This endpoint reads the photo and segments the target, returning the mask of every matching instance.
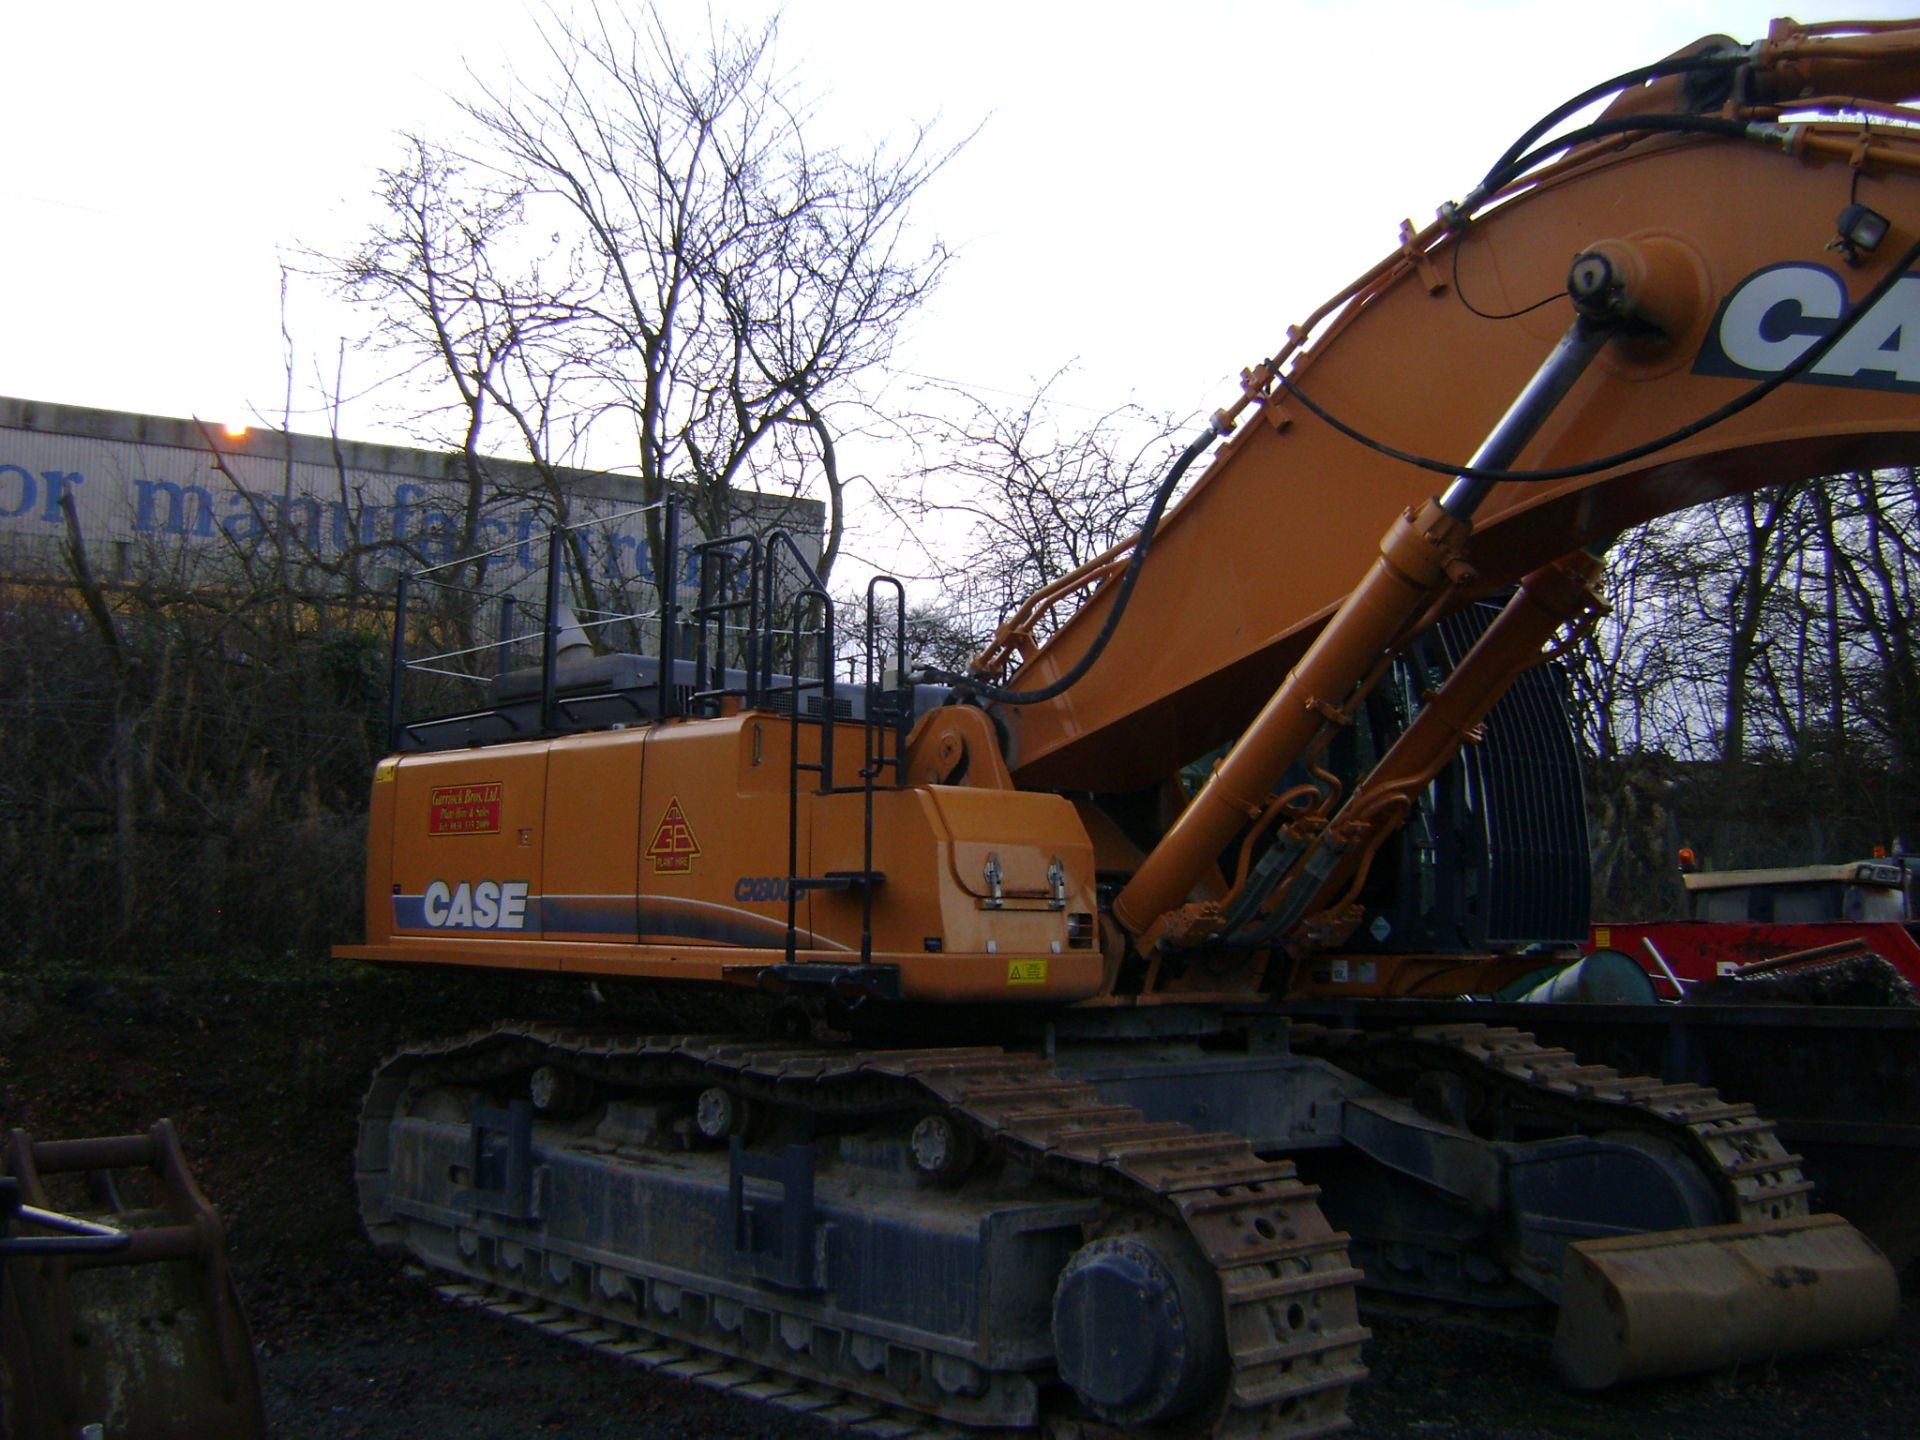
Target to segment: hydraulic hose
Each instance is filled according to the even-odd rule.
[[[1736,69],[1749,62],[1751,55],[1744,49],[1733,49],[1661,61],[1614,77],[1598,84],[1560,104],[1518,137],[1489,170],[1475,190],[1481,194],[1492,193],[1506,182],[1497,179],[1512,166],[1539,137],[1566,118],[1598,100],[1657,79],[1683,74]]]
[[[1058,696],[1086,675],[1108,645],[1124,613],[1162,515],[1189,466],[1224,432],[1211,424],[1183,450],[1156,491],[1136,539],[1129,564],[1121,578],[1109,614],[1085,655],[1062,675],[1044,686],[1026,691],[1003,688],[975,677],[928,668],[922,673],[934,681],[968,691],[992,702],[1015,705],[1040,703]]]
[[[1650,455],[1684,441],[1748,409],[1815,366],[1920,260],[1920,242],[1915,242],[1849,312],[1843,322],[1780,371],[1702,417],[1661,436],[1607,456],[1566,466],[1527,470],[1489,468],[1444,461],[1406,451],[1379,440],[1346,423],[1317,403],[1290,377],[1282,376],[1275,385],[1329,427],[1371,450],[1420,469],[1452,477],[1499,482],[1544,483],[1595,474]]]
[[[1752,122],[1709,116],[1672,114],[1625,116],[1599,120],[1555,138],[1492,171],[1476,190],[1476,197],[1494,193],[1550,158],[1576,146],[1616,135],[1646,133],[1694,133],[1741,140],[1753,138]],[[1465,209],[1477,208],[1477,201],[1471,197]]]

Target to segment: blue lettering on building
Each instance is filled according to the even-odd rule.
[[[140,534],[160,533],[177,536],[192,534],[197,538],[207,538],[213,535],[214,514],[212,496],[205,487],[194,485],[183,486],[169,481],[135,480],[136,514],[134,529]]]
[[[43,523],[58,524],[62,522],[61,499],[66,491],[83,483],[85,477],[78,472],[44,471],[37,476],[23,467],[13,464],[0,464],[0,519],[19,518],[34,510],[37,497],[43,502],[36,518]]]
[[[0,465],[0,518],[15,518],[33,510],[38,492],[36,478],[32,473],[17,465]]]
[[[545,565],[550,516],[536,504],[523,502],[512,509],[493,507],[479,518],[474,545],[461,544],[462,520],[458,502],[419,483],[403,482],[393,489],[391,504],[357,503],[351,498],[326,499],[317,494],[252,493],[223,482],[202,483],[147,477],[130,480],[130,527],[118,533],[191,542],[221,540],[250,549],[284,532],[309,551],[322,556],[387,548],[428,564],[457,559],[473,550],[496,551],[483,564],[507,583]],[[63,527],[62,498],[87,483],[85,473],[0,462],[0,524],[15,533],[26,527]],[[609,576],[653,580],[654,566],[645,535],[613,529],[603,535],[601,562]],[[697,576],[697,558],[689,554],[681,581],[691,584]]]

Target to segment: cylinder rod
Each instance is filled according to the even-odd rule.
[[[1618,327],[1583,314],[1578,316],[1469,461],[1469,467],[1476,470],[1501,469],[1510,466]],[[1497,482],[1482,476],[1457,476],[1439,498],[1442,508],[1457,519],[1468,521]]]
[[[1444,497],[1403,515],[1382,540],[1380,557],[1339,608],[1254,721],[1116,897],[1113,916],[1143,947],[1158,943],[1166,921],[1238,831],[1264,808],[1275,786],[1328,723],[1341,723],[1356,699],[1355,688],[1459,576],[1474,511],[1493,487],[1491,479],[1461,476],[1450,485]],[[1506,467],[1517,456],[1600,350],[1615,326],[1580,315],[1475,453],[1471,465],[1477,469]]]

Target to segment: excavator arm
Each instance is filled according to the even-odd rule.
[[[1802,27],[1784,21],[1752,48],[1712,38],[1629,77],[1600,118],[1554,141],[1529,130],[1472,193],[1290,333],[1286,349],[1248,371],[1240,400],[1214,420],[1229,437],[1187,496],[1141,539],[1044,592],[1005,629],[982,669],[1017,668],[993,706],[1020,786],[1122,792],[1163,783],[1186,761],[1234,739],[1206,785],[1136,866],[1112,913],[1143,950],[1210,940],[1235,919],[1285,938],[1349,887],[1376,845],[1559,628],[1597,615],[1589,555],[1631,524],[1763,485],[1910,462],[1920,445],[1920,141],[1901,102],[1920,94],[1920,26]],[[1519,599],[1429,714],[1351,796],[1328,785],[1308,804],[1275,793],[1288,771],[1315,761],[1404,643],[1443,615],[1526,579]],[[1239,889],[1196,901],[1197,889],[1236,834],[1269,825],[1284,802],[1287,860],[1251,907]],[[1092,591],[1042,645],[1033,639],[1046,608]]]

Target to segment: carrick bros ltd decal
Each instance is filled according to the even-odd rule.
[[[429,793],[428,834],[436,836],[498,833],[500,829],[503,786],[500,782],[477,782],[432,788]]]
[[[1901,277],[1869,310],[1853,319],[1843,278],[1824,266],[1798,262],[1770,266],[1746,277],[1723,302],[1693,367],[1694,373],[1762,380],[1785,369],[1850,318],[1853,323],[1830,351],[1794,379],[1800,382],[1920,394],[1920,276]]]

